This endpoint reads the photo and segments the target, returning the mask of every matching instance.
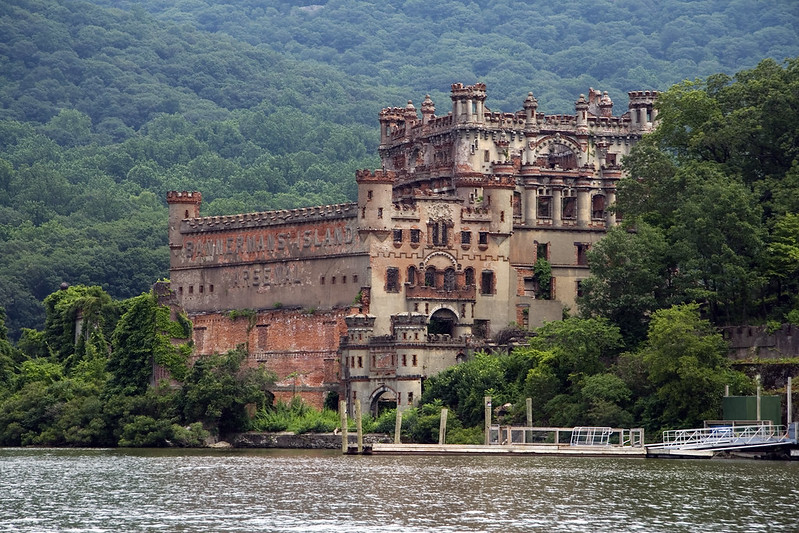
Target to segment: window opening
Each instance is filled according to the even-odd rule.
[[[386,274],[386,292],[399,292],[399,272],[398,268],[392,267],[388,267]]]

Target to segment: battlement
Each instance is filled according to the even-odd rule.
[[[200,192],[196,191],[167,191],[167,204],[174,204],[183,203],[188,204],[201,204],[202,200],[202,196]]]
[[[627,92],[631,102],[636,101],[654,101],[657,97],[659,95],[659,91],[649,90],[645,90],[641,91],[633,91]]]
[[[347,203],[303,208],[232,215],[227,215],[192,218],[184,220],[184,229],[191,231],[217,231],[274,226],[312,222],[346,218],[355,218],[357,214],[357,203]]]
[[[367,169],[365,169],[356,171],[356,183],[381,183],[392,184],[395,182],[397,175],[395,171],[377,170],[372,171]]]

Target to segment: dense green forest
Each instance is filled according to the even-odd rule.
[[[621,108],[630,89],[661,89],[659,129],[637,146],[624,165],[636,179],[621,183],[617,205],[624,222],[589,252],[591,277],[584,282],[584,295],[570,320],[542,328],[530,344],[504,355],[481,356],[428,382],[420,408],[406,417],[412,439],[426,440],[442,404],[454,409],[453,434],[468,440],[484,392],[516,406],[533,394],[537,423],[642,425],[651,430],[693,423],[717,408],[723,382],[744,393],[752,385],[724,362],[724,344],[713,329],[725,324],[799,322],[799,35],[799,6],[794,2],[699,1],[558,3],[417,1],[213,2],[11,0],[0,4],[0,444],[106,445],[198,444],[208,433],[272,425],[279,416],[268,410],[270,375],[240,369],[241,354],[233,351],[187,367],[188,344],[174,349],[163,339],[185,336],[185,321],[168,319],[148,289],[168,274],[165,192],[170,189],[203,191],[203,214],[238,213],[354,200],[354,170],[377,166],[377,111],[428,94],[446,111],[450,82],[487,82],[490,108],[513,111],[533,89],[544,113],[570,112],[576,96],[591,86],[608,91]],[[150,357],[166,365],[183,385],[178,389],[147,386]],[[245,414],[247,404],[264,408],[253,423]],[[84,334],[76,337],[71,325],[81,310]],[[683,402],[703,397],[699,412]]]
[[[591,86],[607,90],[621,106],[632,89],[664,89],[683,80],[753,67],[765,56],[778,60],[799,55],[799,7],[791,1],[751,3],[737,1],[593,2],[589,9],[579,4],[511,1],[458,3],[444,0],[369,2],[342,0],[319,4],[307,2],[211,2],[12,0],[0,4],[0,303],[5,306],[11,339],[18,338],[22,327],[42,327],[44,319],[43,299],[63,283],[99,285],[116,298],[133,297],[167,274],[164,192],[171,189],[203,191],[205,214],[234,213],[354,200],[354,169],[376,167],[377,111],[429,93],[446,109],[450,82],[486,81],[489,87],[489,106],[508,111],[519,109],[528,90],[534,90],[544,112],[570,112],[576,96]]]

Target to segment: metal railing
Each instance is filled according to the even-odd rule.
[[[682,449],[727,449],[778,444],[792,442],[785,430],[785,425],[761,424],[756,425],[734,426],[717,426],[691,429],[669,430],[663,432],[663,442],[653,446],[661,448]]]
[[[489,443],[493,445],[550,445],[632,447],[639,448],[643,447],[644,439],[644,430],[640,428],[582,427],[567,428],[553,427],[509,426],[491,425],[489,432]]]

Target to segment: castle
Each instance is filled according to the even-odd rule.
[[[168,192],[171,288],[194,324],[195,353],[201,355],[246,346],[250,364],[264,364],[279,375],[274,395],[285,400],[296,394],[320,407],[329,393],[338,393],[351,410],[355,400],[374,413],[383,405],[412,406],[420,399],[422,380],[460,362],[511,323],[529,329],[562,317],[564,306],[574,309],[582,279],[588,276],[586,253],[621,216],[608,209],[614,202],[617,183],[622,176],[620,162],[639,138],[654,127],[656,91],[629,92],[629,110],[615,117],[609,95],[592,89],[575,102],[575,115],[546,115],[538,112],[536,100],[531,92],[516,113],[491,112],[485,105],[486,84],[451,85],[451,110],[439,117],[429,96],[422,101],[420,114],[412,103],[379,112],[381,170],[357,172],[358,203],[226,216],[200,217],[200,192]]]

